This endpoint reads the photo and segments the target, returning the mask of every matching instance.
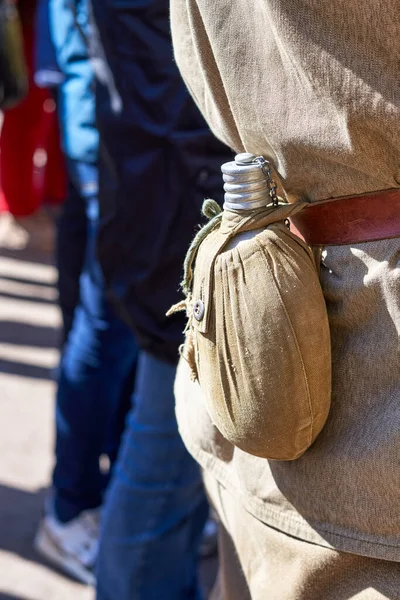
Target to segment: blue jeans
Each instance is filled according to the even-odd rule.
[[[97,600],[196,600],[200,598],[196,573],[197,551],[208,510],[199,468],[187,451],[180,437],[175,416],[173,386],[176,368],[145,352],[141,352],[139,358],[135,394],[120,452],[106,497],[97,570]]]
[[[64,522],[77,516],[81,511],[101,505],[107,479],[100,470],[99,459],[102,454],[109,454],[111,459],[115,459],[124,420],[124,402],[129,404],[137,355],[137,347],[134,337],[128,328],[115,314],[107,299],[102,274],[96,255],[96,242],[98,226],[97,167],[93,164],[69,160],[68,167],[72,181],[85,203],[87,223],[87,235],[85,259],[79,282],[80,300],[75,311],[71,330],[68,336],[61,359],[56,404],[56,463],[53,475],[54,505],[57,517]]]

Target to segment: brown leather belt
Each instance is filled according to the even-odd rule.
[[[400,237],[400,189],[396,188],[354,196],[342,197],[314,202],[290,218],[291,226],[291,231],[300,237],[310,245],[338,245],[353,244],[391,238]]]

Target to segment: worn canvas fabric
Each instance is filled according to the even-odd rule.
[[[205,481],[207,491],[222,520],[219,541],[220,569],[218,579],[210,600],[400,600],[400,569],[395,562],[375,559],[337,551],[301,541],[267,526],[247,512],[226,489],[211,476],[206,474]]]
[[[227,440],[250,454],[275,460],[293,460],[302,455],[320,433],[328,415],[331,397],[331,359],[328,317],[312,251],[308,246],[290,232],[283,222],[302,205],[289,204],[252,211],[238,211],[224,210],[216,225],[200,244],[195,260],[193,290],[189,296],[188,309],[189,318],[185,357],[195,368],[194,377],[199,381],[212,421]]]
[[[188,87],[215,134],[237,152],[249,152],[267,157],[272,164],[289,199],[304,197],[315,200],[397,187],[400,180],[400,95],[398,82],[400,51],[400,3],[396,0],[255,0],[171,0],[171,21],[176,60]]]
[[[400,48],[400,3],[396,0],[335,0],[254,0],[250,3],[236,0],[171,0],[172,22],[176,60],[191,91],[217,136],[227,141],[237,152],[246,151],[270,159],[289,200],[307,197],[310,201],[396,187],[400,181],[400,90],[398,79]],[[268,461],[248,454],[230,444],[213,425],[198,385],[185,378],[186,362],[180,365],[181,378],[177,382],[177,410],[181,432],[191,452],[233,495],[236,500],[263,523],[302,540],[356,554],[400,562],[400,520],[399,516],[400,478],[399,459],[400,437],[400,240],[383,241],[323,249],[320,279],[328,311],[332,349],[332,402],[327,422],[312,446],[296,461]]]
[[[187,361],[181,361],[175,386],[178,422],[182,436],[189,450],[205,469],[213,475],[245,509],[265,524],[305,541],[351,553],[400,562],[400,528],[399,507],[400,485],[399,455],[400,449],[400,240],[393,239],[355,245],[326,248],[322,254],[320,280],[327,305],[331,336],[332,358],[332,400],[327,422],[314,443],[301,457],[293,461],[270,461],[250,455],[229,443],[212,423],[203,394],[198,383],[191,381]]]

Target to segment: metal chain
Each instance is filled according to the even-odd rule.
[[[279,200],[277,194],[277,186],[276,182],[272,179],[270,162],[266,160],[263,156],[257,156],[254,160],[260,167],[262,171],[266,177],[269,195],[271,199],[273,206],[277,207],[279,204]]]

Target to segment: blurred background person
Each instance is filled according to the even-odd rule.
[[[85,202],[76,183],[70,163],[67,170],[66,197],[62,210],[57,216],[56,260],[58,271],[58,300],[61,311],[62,321],[61,346],[65,343],[72,325],[74,313],[79,300],[79,283],[85,257],[87,234],[87,222],[85,206]],[[65,75],[61,72],[58,62],[51,29],[49,9],[49,0],[39,0],[36,13],[35,76],[35,81],[38,86],[51,89],[57,112],[57,117],[60,118],[58,103],[58,98],[61,94],[58,89],[61,83],[65,82]],[[83,123],[78,104],[68,118],[75,124],[74,134],[78,134],[75,151],[78,147],[78,154],[94,163],[96,142],[92,134],[81,134],[80,127]],[[88,84],[82,76],[74,85],[82,88],[84,104],[83,108],[87,114],[90,101],[90,95],[85,99],[85,90]],[[86,64],[86,77],[91,81],[90,69]],[[75,94],[78,102],[82,95]],[[70,46],[69,53],[73,51]]]
[[[51,252],[54,248],[55,230],[53,221],[42,207],[46,205],[58,205],[63,202],[65,195],[65,177],[63,159],[60,149],[58,129],[55,106],[48,89],[38,87],[34,80],[34,50],[35,36],[34,21],[36,2],[32,0],[19,0],[18,7],[21,18],[25,56],[29,78],[29,89],[26,98],[14,107],[5,111],[0,141],[0,169],[1,181],[0,204],[0,247],[12,249],[29,249]]]
[[[99,257],[110,292],[125,319],[136,333],[140,348],[137,377],[125,433],[104,507],[97,573],[98,579],[97,600],[187,600],[201,597],[196,574],[197,553],[208,509],[199,469],[185,448],[179,434],[175,417],[173,388],[179,347],[183,339],[184,319],[180,314],[168,319],[165,312],[180,298],[179,283],[185,253],[199,221],[202,202],[208,195],[221,200],[220,165],[231,157],[230,151],[213,137],[188,94],[173,62],[169,28],[168,0],[128,0],[122,3],[93,0],[92,4],[101,42],[94,49],[98,74],[97,110],[100,139],[100,211],[102,226],[99,238]]]
[[[98,132],[95,125],[95,105],[92,68],[88,59],[86,40],[90,34],[87,19],[87,0],[48,0],[50,31],[58,63],[64,78],[58,89],[57,102],[69,180],[69,193],[58,224],[58,261],[60,302],[63,314],[65,342],[60,363],[56,403],[56,458],[53,476],[53,488],[35,539],[35,547],[44,557],[84,583],[94,583],[93,567],[97,555],[100,509],[110,473],[102,470],[100,463],[101,455],[106,455],[111,466],[116,458],[126,410],[134,376],[137,348],[134,336],[125,323],[118,319],[106,297],[102,272],[96,256],[96,245],[99,215],[98,204]]]

